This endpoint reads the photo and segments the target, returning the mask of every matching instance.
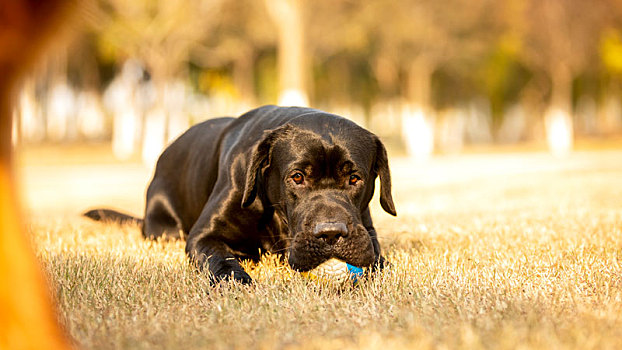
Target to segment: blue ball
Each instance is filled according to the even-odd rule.
[[[348,264],[346,264],[347,266],[348,273],[353,282],[357,282],[358,280],[358,278],[362,277],[364,273],[364,271],[362,268],[358,267]]]

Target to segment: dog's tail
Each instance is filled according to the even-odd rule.
[[[143,219],[111,209],[97,208],[84,212],[82,215],[96,221],[111,222],[122,224],[126,224],[143,225]]]

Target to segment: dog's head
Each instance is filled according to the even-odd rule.
[[[386,150],[381,141],[373,134],[349,121],[332,115],[322,114],[311,117],[302,117],[274,130],[267,131],[255,147],[247,171],[242,206],[247,208],[258,195],[264,204],[274,208],[277,214],[284,218],[289,228],[289,262],[292,267],[302,271],[311,269],[333,256],[356,266],[368,266],[374,263],[375,256],[371,238],[363,223],[362,215],[367,210],[374,191],[375,178],[379,175],[381,184],[380,202],[383,209],[392,215],[396,215],[391,193],[391,182]]]

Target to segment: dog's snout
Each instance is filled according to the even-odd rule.
[[[314,235],[318,238],[323,240],[327,243],[331,245],[336,243],[340,237],[347,237],[348,231],[346,224],[341,222],[335,223],[319,223],[315,225],[314,231]]]

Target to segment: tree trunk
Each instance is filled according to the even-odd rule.
[[[430,157],[434,149],[434,121],[432,117],[432,110],[430,107],[431,85],[432,75],[434,71],[434,66],[431,61],[424,57],[420,56],[411,62],[407,70],[406,90],[404,94],[406,100],[402,108],[402,136],[406,146],[408,154],[415,159],[424,160]]]
[[[254,80],[254,56],[251,49],[248,49],[242,54],[234,61],[233,74],[234,83],[238,90],[240,95],[239,97],[243,105],[247,107],[255,105]]]
[[[185,108],[186,92],[186,87],[181,79],[167,81],[165,88],[165,93],[164,97],[166,114],[168,118],[167,123],[166,142],[170,143],[188,129],[190,122]]]
[[[124,63],[120,74],[117,75],[106,91],[104,96],[105,104],[113,113],[112,146],[114,155],[119,159],[129,159],[136,151],[142,123],[142,118],[137,98],[138,76],[142,74],[142,69],[141,65],[138,61],[130,59]]]
[[[431,97],[431,87],[432,75],[435,69],[434,65],[431,60],[422,55],[412,61],[407,68],[407,76],[406,97],[410,103],[421,106],[424,109],[429,109]]]
[[[596,123],[597,132],[601,135],[609,136],[622,130],[622,104],[620,98],[620,83],[616,80],[612,79],[607,88],[605,88],[604,100],[600,105]]]
[[[557,156],[562,156],[567,154],[572,150],[573,142],[572,95],[572,78],[569,70],[564,64],[557,64],[551,71],[551,98],[549,106],[545,113],[545,126],[548,144],[550,152]]]
[[[155,78],[153,82],[156,94],[154,105],[145,113],[142,137],[142,158],[143,164],[149,168],[154,166],[165,145],[165,140],[167,131],[168,119],[167,111],[164,100],[166,91],[166,87],[165,82]]]
[[[278,31],[278,51],[279,99],[278,103],[281,105],[308,105],[308,96],[306,88],[306,79],[305,72],[307,71],[304,50],[304,21],[302,13],[302,0],[265,0],[268,11],[274,22]]]

